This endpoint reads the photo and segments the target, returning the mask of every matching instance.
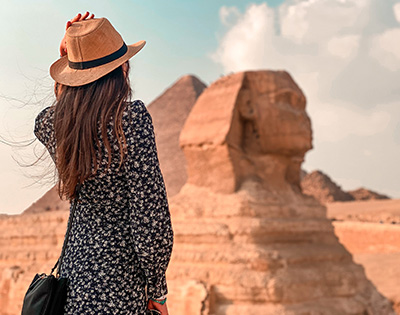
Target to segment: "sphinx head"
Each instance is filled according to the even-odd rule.
[[[311,124],[308,116],[305,111],[306,99],[304,95],[287,72],[281,72],[277,73],[269,71],[246,73],[244,78],[242,87],[239,92],[236,106],[240,116],[239,123],[243,125],[241,146],[243,151],[248,154],[275,154],[291,156],[303,156],[312,147],[311,130]]]
[[[284,186],[300,187],[300,168],[306,152],[312,148],[312,141],[311,122],[305,110],[306,98],[300,89],[288,73],[284,71],[253,71],[234,74],[217,81],[204,91],[194,106],[181,133],[180,144],[185,153],[188,164],[188,181],[198,185],[211,187],[215,190],[228,193],[237,190],[243,181],[250,178],[260,181],[267,187],[280,189]]]

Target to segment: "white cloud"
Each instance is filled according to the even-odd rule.
[[[222,8],[221,6],[219,13],[220,19],[223,24],[227,26],[231,26],[237,22],[237,20],[240,16],[241,15],[239,10],[235,7],[229,7],[223,6]]]
[[[350,28],[355,31],[363,27],[367,22],[367,18],[360,15],[360,11],[365,9],[369,1],[363,0],[351,0],[344,2],[333,0],[307,0],[303,1],[287,1],[280,7],[279,12],[281,23],[281,31],[282,37],[289,39],[299,44],[316,43],[322,43],[339,34],[345,33]]]
[[[305,166],[309,168],[322,168],[333,176],[366,183],[370,188],[379,187],[393,191],[397,187],[400,174],[396,155],[400,154],[400,139],[397,134],[400,124],[400,40],[400,2],[391,0],[288,0],[276,8],[271,8],[265,3],[250,6],[236,17],[236,21],[221,38],[219,45],[211,57],[223,67],[226,73],[256,69],[287,70],[307,96],[307,112],[311,115],[315,149],[307,156]]]
[[[364,149],[363,152],[364,155],[367,156],[371,156],[373,154],[370,150],[366,149]]]
[[[345,106],[334,106],[326,104],[319,109],[313,112],[313,120],[315,128],[318,132],[317,136],[320,140],[332,142],[345,140],[347,137],[353,135],[364,137],[372,136],[376,134],[384,132],[391,120],[391,114],[385,111],[381,111],[357,112],[352,110]]]
[[[287,1],[278,8],[270,8],[266,3],[250,5],[225,34],[213,56],[214,60],[222,65],[227,73],[253,69],[284,69],[288,71],[306,94],[308,101],[308,110],[314,122],[315,136],[321,141],[340,141],[350,135],[367,136],[384,132],[391,115],[386,111],[377,112],[373,110],[381,100],[391,101],[399,99],[397,82],[393,82],[393,76],[371,77],[376,66],[384,74],[400,68],[400,44],[393,43],[395,38],[400,38],[400,28],[387,28],[382,30],[382,21],[376,21],[370,17],[378,0],[299,0]],[[223,6],[221,16],[225,16],[227,9]]]
[[[354,56],[358,50],[360,41],[360,35],[346,35],[342,36],[335,36],[328,41],[326,47],[329,53],[334,56],[345,59],[349,58]]]
[[[226,34],[219,51],[213,57],[215,61],[224,60],[224,63],[229,64],[230,71],[235,71],[239,68],[248,68],[258,67],[265,57],[265,53],[268,49],[268,44],[271,44],[270,40],[273,36],[274,27],[273,23],[273,11],[265,4],[255,5],[250,6],[245,14],[241,16],[236,25],[233,25],[229,32]],[[219,14],[225,17],[227,8],[223,6]],[[222,20],[224,24],[227,21]]]
[[[306,35],[309,30],[309,24],[306,18],[306,12],[307,14],[306,8],[309,4],[309,2],[305,2],[296,7],[295,5],[287,7],[286,12],[285,10],[286,15],[282,19],[281,28],[281,32],[282,36],[286,38],[294,41],[300,44],[302,40]]]
[[[400,28],[394,28],[392,29],[386,29],[383,33],[376,36],[372,38],[371,43],[371,47],[370,52],[371,56],[375,58],[379,63],[391,71],[396,71],[400,69]]]
[[[359,180],[354,179],[350,178],[335,178],[337,177],[333,178],[333,181],[337,183],[343,190],[348,191],[357,189],[363,187],[363,183]]]
[[[400,23],[400,3],[395,3],[393,6],[393,11],[395,15],[396,20]]]

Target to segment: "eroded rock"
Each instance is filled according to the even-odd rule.
[[[196,281],[204,284],[209,290],[207,299],[209,307],[206,313],[195,313],[212,315],[235,314],[393,314],[390,302],[380,294],[366,277],[362,267],[354,263],[350,254],[339,242],[333,231],[333,226],[326,216],[326,209],[313,198],[302,194],[300,187],[300,169],[305,153],[312,148],[311,125],[305,109],[306,101],[302,92],[286,71],[258,71],[237,73],[218,80],[202,93],[192,110],[180,135],[180,144],[187,160],[188,180],[179,193],[170,200],[175,236],[175,247],[168,275],[170,281]],[[177,315],[188,313],[173,313]]]

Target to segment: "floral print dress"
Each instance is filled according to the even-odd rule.
[[[143,102],[139,99],[127,104],[122,115],[123,129],[127,140],[128,150],[126,163],[118,171],[119,153],[113,157],[110,169],[106,171],[108,157],[102,140],[100,126],[98,128],[100,148],[104,154],[95,177],[85,180],[82,184],[64,258],[60,267],[60,276],[69,278],[69,285],[64,313],[69,315],[88,314],[145,314],[147,306],[145,298],[145,287],[146,281],[148,297],[159,298],[168,293],[165,275],[173,247],[173,233],[164,180],[160,169],[152,119]],[[35,120],[34,134],[44,144],[54,160],[56,146],[53,125],[54,107],[50,106],[40,111]],[[107,127],[110,143],[116,151],[120,150],[115,139],[112,143],[113,118]]]

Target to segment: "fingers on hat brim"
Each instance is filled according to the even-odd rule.
[[[79,70],[70,68],[68,64],[68,60],[67,55],[62,57],[53,63],[50,68],[50,75],[55,81],[60,83],[64,85],[73,86],[79,86],[87,84],[92,82],[98,79],[112,71],[121,65],[139,52],[143,48],[146,43],[147,42],[143,40],[131,45],[127,45],[128,50],[123,56],[109,63],[99,66],[87,69]]]

